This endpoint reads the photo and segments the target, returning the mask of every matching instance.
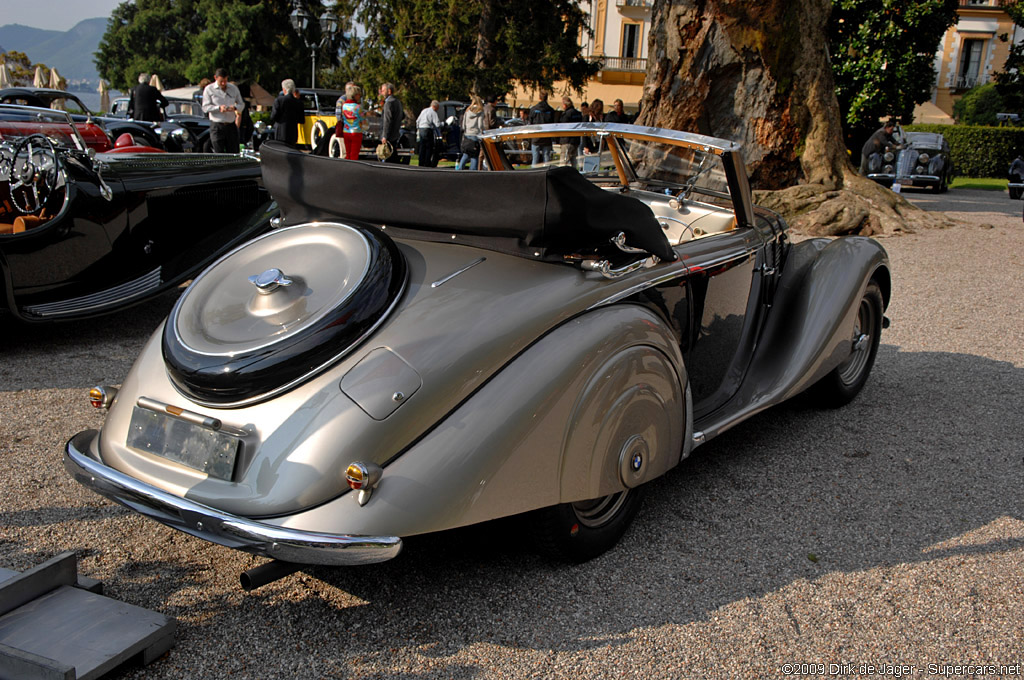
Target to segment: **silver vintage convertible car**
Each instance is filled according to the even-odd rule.
[[[543,552],[575,562],[595,557],[615,544],[637,512],[643,485],[675,466],[695,447],[759,412],[811,388],[832,406],[851,401],[865,384],[878,348],[891,286],[888,256],[876,241],[858,237],[790,243],[782,218],[753,204],[740,147],[723,140],[655,128],[590,123],[507,128],[484,135],[491,171],[460,172],[314,157],[269,142],[262,150],[264,181],[282,210],[283,225],[222,257],[193,281],[119,388],[97,387],[89,395],[95,406],[110,408],[103,429],[80,432],[66,444],[65,467],[83,485],[166,525],[213,542],[278,560],[243,574],[243,585],[257,586],[300,564],[343,565],[384,561],[399,554],[403,538],[520,514]],[[504,147],[548,137],[564,152],[549,166],[513,171]],[[589,155],[557,140],[588,141]]]

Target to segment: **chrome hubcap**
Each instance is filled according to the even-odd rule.
[[[615,517],[624,504],[631,491],[628,490],[597,499],[573,503],[572,507],[580,524],[587,527],[596,528],[608,523]]]
[[[852,336],[851,354],[847,361],[839,367],[838,374],[843,383],[849,385],[857,381],[869,363],[873,339],[877,322],[873,307],[868,299],[862,299],[860,305]]]

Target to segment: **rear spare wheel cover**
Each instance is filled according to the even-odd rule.
[[[279,229],[247,243],[217,261],[194,281],[175,305],[164,328],[162,347],[167,370],[176,388],[193,401],[212,406],[235,406],[263,400],[290,388],[315,375],[347,353],[382,322],[401,294],[406,278],[404,259],[390,238],[376,230],[323,221]]]

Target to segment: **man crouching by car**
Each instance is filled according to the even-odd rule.
[[[897,142],[893,135],[895,127],[895,120],[889,119],[882,128],[875,131],[867,141],[862,148],[862,152],[860,170],[860,175],[867,176],[869,173],[869,161],[871,156],[876,153],[880,154],[884,152],[887,146],[896,146]]]

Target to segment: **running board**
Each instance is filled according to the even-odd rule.
[[[101,312],[142,297],[158,289],[162,284],[162,268],[158,267],[150,272],[138,278],[108,289],[84,296],[62,301],[29,306],[21,308],[21,314],[28,318],[56,318]]]

